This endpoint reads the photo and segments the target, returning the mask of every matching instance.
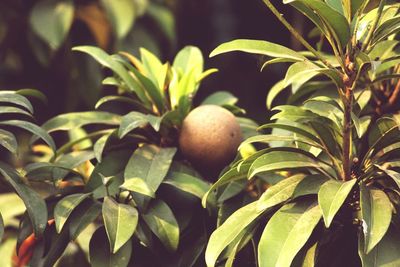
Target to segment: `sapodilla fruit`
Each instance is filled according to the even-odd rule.
[[[226,109],[216,105],[202,105],[192,110],[184,120],[182,126],[179,138],[179,146],[182,153],[201,173],[216,175],[220,171],[229,163],[233,160],[237,152],[238,147],[242,140],[242,135],[240,127],[234,115]],[[211,180],[215,180],[214,176]]]

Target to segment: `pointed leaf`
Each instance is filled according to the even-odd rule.
[[[119,137],[122,138],[131,131],[137,128],[139,128],[145,126],[149,124],[152,126],[155,131],[159,131],[162,118],[163,117],[159,117],[149,114],[144,114],[139,112],[133,111],[123,116],[121,122],[118,133]]]
[[[322,185],[318,193],[318,202],[320,206],[322,211],[325,225],[328,229],[334,217],[343,204],[353,187],[357,182],[356,178],[351,180],[346,182],[337,181],[333,180],[328,181]]]
[[[257,202],[253,202],[241,208],[236,211],[219,227],[213,232],[210,238],[206,249],[205,256],[207,267],[214,267],[216,263],[219,256],[226,247],[237,238],[242,231],[244,229],[260,216],[262,212],[257,210]]]
[[[141,179],[146,182],[151,190],[155,193],[157,189],[162,182],[166,175],[172,162],[172,160],[176,152],[176,148],[161,148],[154,145],[143,145],[134,152],[126,166],[124,174],[125,180],[128,180],[133,178],[137,178]]]
[[[174,251],[178,248],[180,232],[178,223],[174,215],[168,205],[164,202],[157,199],[152,202],[147,212],[148,213],[143,214],[143,218],[146,223],[154,234],[158,237],[165,247],[170,251]]]
[[[194,176],[185,173],[179,172],[171,172],[170,175],[169,173],[163,183],[171,185],[183,191],[198,197],[198,198],[202,199],[202,198],[209,189],[210,185],[206,182]]]
[[[135,2],[130,0],[120,0],[116,1],[110,0],[101,0],[101,3],[106,12],[108,18],[112,25],[112,27],[118,39],[121,39],[125,37],[133,25],[135,18]]]
[[[78,194],[73,194],[65,197],[58,202],[54,209],[54,216],[56,228],[57,233],[60,233],[62,229],[68,218],[72,212],[83,200],[87,198],[91,194],[87,194],[77,193]]]
[[[210,57],[213,57],[220,54],[235,51],[241,51],[249,53],[264,55],[272,57],[287,58],[302,61],[307,59],[299,53],[293,50],[283,46],[265,41],[257,40],[238,39],[222,44],[215,49],[211,52]]]
[[[390,225],[391,220],[392,216],[392,205],[389,198],[383,191],[376,189],[370,189],[363,185],[360,185],[360,204],[363,223],[363,229],[365,245],[365,253],[367,254],[379,243],[386,233]]]
[[[110,247],[104,227],[99,227],[95,232],[92,237],[90,241],[89,250],[90,260],[91,266],[102,267],[127,267],[132,253],[132,242],[128,242],[117,251],[119,252],[113,253],[110,252]]]
[[[22,179],[18,173],[9,166],[1,162],[0,163],[0,173],[5,179],[14,189],[19,196],[23,201],[25,205],[31,221],[32,223],[33,229],[36,237],[40,237],[46,227],[47,223],[47,216],[48,218],[47,207],[45,201],[34,191],[24,184]]]
[[[130,239],[135,231],[138,221],[138,211],[133,207],[129,205],[117,203],[114,199],[110,197],[105,197],[103,204],[102,211],[104,223],[110,244],[111,252],[114,254],[118,252],[120,248],[124,246]]]
[[[16,138],[13,133],[10,132],[2,129],[0,129],[0,145],[2,146],[11,152],[11,153],[16,154],[17,152],[18,146]]]
[[[275,266],[286,267],[290,267],[295,256],[308,240],[321,218],[321,210],[317,203],[310,201],[305,201],[298,203],[292,203],[284,206],[272,216],[262,234],[258,247],[258,261],[260,267],[270,267]]]

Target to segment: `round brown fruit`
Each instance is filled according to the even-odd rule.
[[[219,106],[213,105],[202,105],[192,110],[183,121],[179,139],[179,146],[181,151],[186,158],[190,160],[193,165],[198,168],[200,172],[216,175],[215,173],[221,171],[226,165],[232,161],[237,153],[237,149],[242,140],[242,136],[240,126],[233,114],[227,110]]]

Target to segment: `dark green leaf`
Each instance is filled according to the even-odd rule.
[[[18,146],[16,138],[13,133],[10,132],[2,129],[0,129],[0,145],[2,146],[11,152],[11,153],[16,154],[17,152]]]
[[[198,197],[198,198],[202,199],[203,197],[209,189],[210,185],[206,182],[194,176],[185,173],[179,172],[172,172],[167,175],[167,176],[163,183],[171,185],[183,191],[191,194]]]
[[[88,111],[86,112],[80,112],[63,114],[55,117],[49,120],[44,124],[43,123],[42,128],[48,132],[61,131],[68,131],[73,129],[80,128],[86,125],[94,124],[119,125],[121,121],[121,117],[119,115],[106,112],[98,111]]]
[[[391,267],[400,266],[400,248],[398,245],[400,241],[399,237],[400,233],[392,226],[383,238],[375,247],[369,254],[365,254],[363,235],[359,235],[359,255],[361,259],[363,267],[382,267],[384,266]]]
[[[155,131],[159,131],[162,118],[163,117],[159,117],[149,114],[144,114],[139,112],[133,111],[122,117],[122,118],[118,133],[119,137],[122,138],[131,131],[137,128],[139,128],[145,126],[149,124],[152,126]]]
[[[278,266],[285,267],[290,267],[295,256],[308,240],[322,216],[320,207],[314,201],[303,201],[299,203],[292,203],[284,206],[272,216],[264,230],[258,246],[258,261],[260,267]]]
[[[156,199],[150,205],[148,209],[147,213],[143,214],[143,218],[146,223],[154,234],[158,237],[165,247],[170,251],[174,251],[178,248],[180,232],[178,223],[174,215],[168,205],[164,202],[160,200]]]
[[[132,253],[132,242],[128,242],[117,251],[119,252],[113,253],[110,252],[110,247],[109,243],[104,227],[99,227],[93,235],[90,241],[89,251],[91,266],[102,267],[127,267]]]
[[[376,189],[371,189],[362,184],[360,187],[360,204],[362,217],[365,249],[365,253],[367,254],[379,243],[386,233],[390,225],[391,220],[392,216],[392,205],[387,195],[383,191]]]
[[[105,226],[108,238],[110,242],[110,248],[112,253],[115,254],[128,242],[135,231],[138,221],[138,211],[133,207],[129,205],[117,203],[114,199],[110,197],[106,197],[103,203],[102,212]]]
[[[39,137],[48,144],[53,151],[55,151],[56,147],[54,142],[52,138],[48,135],[48,133],[41,128],[34,124],[26,121],[14,120],[10,120],[6,121],[0,121],[0,125],[7,125],[24,129]]]
[[[54,216],[56,228],[57,233],[60,233],[62,229],[68,218],[73,211],[83,200],[87,198],[91,194],[86,194],[79,193],[75,194],[69,195],[60,200],[57,204],[54,209]]]
[[[29,215],[34,231],[36,237],[40,237],[46,227],[47,223],[47,216],[48,216],[46,203],[37,193],[24,184],[22,179],[18,173],[9,166],[1,162],[0,163],[0,173],[5,179],[14,189],[20,197],[23,200]]]
[[[262,212],[257,209],[257,202],[254,202],[241,208],[236,211],[219,227],[213,232],[209,240],[206,250],[205,255],[206,263],[208,267],[214,267],[216,263],[219,256],[226,247],[237,238],[242,231],[244,229],[260,216]]]
[[[344,182],[333,180],[328,181],[322,185],[318,193],[318,202],[320,206],[322,211],[325,225],[328,229],[334,217],[343,204],[346,199],[357,181],[356,178],[348,181]]]
[[[155,193],[157,189],[162,182],[168,172],[170,166],[173,158],[176,152],[176,148],[161,148],[154,145],[144,145],[136,150],[131,157],[125,169],[124,176],[126,181],[133,178],[137,178],[141,179],[146,182],[151,190]]]

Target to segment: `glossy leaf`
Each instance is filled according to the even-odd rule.
[[[139,112],[133,111],[126,115],[122,117],[122,118],[118,133],[119,137],[122,138],[131,131],[137,128],[139,128],[145,126],[149,124],[152,126],[155,131],[159,131],[162,118],[163,117],[159,117],[149,114],[144,114]]]
[[[295,190],[297,186],[306,176],[302,174],[297,174],[283,180],[274,185],[269,188],[263,193],[258,201],[257,209],[260,211],[263,211],[278,204],[280,204],[286,201],[292,197]]]
[[[387,195],[383,191],[376,189],[370,189],[363,185],[360,185],[360,203],[363,225],[362,223],[363,228],[365,247],[365,253],[367,254],[379,243],[386,233],[390,225],[392,216],[392,205]]]
[[[361,259],[363,267],[394,267],[400,265],[400,248],[398,245],[400,241],[399,236],[400,233],[392,226],[381,241],[376,245],[374,249],[367,254],[365,254],[365,250],[364,246],[363,235],[359,235],[359,255]]]
[[[111,252],[114,254],[118,252],[120,248],[124,246],[130,239],[135,231],[138,221],[138,211],[133,207],[129,205],[117,203],[114,199],[110,197],[106,197],[104,200],[102,210],[103,218],[105,227],[110,244]]]
[[[19,196],[23,201],[25,205],[31,221],[35,235],[40,238],[47,224],[47,216],[48,216],[46,203],[38,194],[26,185],[24,184],[22,179],[18,173],[9,166],[1,162],[0,163],[0,173],[5,179],[14,189]]]
[[[90,241],[89,251],[90,259],[91,266],[102,267],[127,267],[132,253],[132,243],[128,242],[123,246],[115,253],[110,253],[110,247],[104,227],[99,227],[93,235]]]
[[[71,240],[75,240],[91,223],[95,221],[97,217],[101,214],[102,205],[98,202],[91,199],[85,201],[80,205],[77,208],[74,212],[69,225],[69,228]]]
[[[1,129],[0,130],[0,145],[2,146],[11,152],[11,153],[16,154],[17,152],[18,146],[16,138],[14,134],[8,131]]]
[[[32,115],[33,111],[33,108],[31,104],[28,99],[23,96],[18,94],[14,91],[0,91],[0,102],[8,103],[9,104],[13,104],[24,108],[30,112]]]
[[[271,217],[261,236],[258,248],[258,261],[260,267],[271,267],[275,266],[290,267],[295,256],[308,240],[322,216],[320,207],[315,202],[309,201],[303,201],[298,203],[292,203],[284,206]]]
[[[182,191],[186,192],[195,196],[201,199],[202,199],[206,192],[209,190],[210,186],[208,183],[194,176],[185,173],[179,172],[172,172],[167,175],[167,176],[163,183],[168,184],[177,188]]]
[[[321,168],[317,161],[310,156],[306,156],[305,153],[301,153],[301,151],[297,151],[274,151],[265,154],[256,159],[251,166],[249,172],[249,177],[252,177],[259,173],[272,171],[276,171],[285,169],[313,168],[314,169],[321,170]]]
[[[160,185],[167,174],[173,158],[176,152],[176,148],[161,148],[154,145],[143,145],[143,146],[135,150],[128,163],[125,169],[124,176],[126,181],[133,178],[137,178],[141,179],[148,184],[149,188],[155,193]]]
[[[235,51],[239,51],[256,54],[264,55],[272,57],[287,58],[296,60],[301,61],[307,59],[299,53],[295,51],[281,45],[272,43],[265,41],[256,40],[238,39],[239,40],[234,40],[220,45],[215,49],[211,52],[210,57],[213,57],[220,54]]]
[[[147,213],[143,214],[143,218],[146,223],[154,234],[158,237],[165,247],[170,251],[174,251],[178,248],[180,232],[179,226],[173,213],[169,207],[166,203],[156,198],[150,205],[148,209]]]
[[[91,194],[84,194],[79,193],[75,194],[69,195],[60,200],[57,204],[54,209],[54,216],[56,228],[57,233],[60,233],[64,225],[69,217],[73,211],[83,200],[87,198]]]
[[[80,112],[68,113],[56,116],[48,121],[42,125],[42,128],[48,132],[61,131],[68,131],[73,129],[80,128],[87,125],[94,124],[119,125],[121,121],[121,117],[119,115],[106,112],[98,111],[89,111],[85,112]]]
[[[303,3],[315,12],[321,19],[327,27],[337,42],[340,49],[344,49],[348,42],[350,38],[350,27],[348,22],[344,16],[334,9],[328,5],[324,1],[314,0],[284,0],[284,3],[289,3],[298,1]]]
[[[72,25],[73,20],[74,16],[74,6],[72,1],[67,0],[61,1],[56,1],[46,0],[44,1],[37,2],[35,6],[34,6],[30,15],[30,23],[33,29],[38,36],[48,43],[49,46],[53,49],[58,49],[65,39]]]
[[[132,178],[130,178],[123,183],[120,187],[121,189],[128,190],[128,191],[140,193],[140,194],[148,196],[152,198],[155,198],[155,193],[149,186],[146,182],[146,181],[140,178],[136,177]]]
[[[320,206],[322,211],[325,225],[328,229],[334,217],[343,204],[346,199],[357,181],[356,178],[348,181],[344,182],[332,180],[328,181],[322,185],[318,193],[318,202]]]
[[[48,133],[38,126],[32,123],[26,121],[14,120],[8,120],[6,121],[0,121],[0,125],[6,125],[21,128],[32,133],[33,135],[38,137],[42,139],[47,143],[54,152],[56,148],[56,147],[54,142],[52,138],[48,135]]]
[[[78,51],[86,53],[90,55],[97,61],[102,65],[110,69],[114,72],[125,82],[129,89],[136,93],[139,99],[143,102],[146,107],[150,107],[151,104],[145,92],[120,62],[115,61],[112,57],[99,48],[95,47],[87,46],[79,46],[73,48],[73,51]]]
[[[219,256],[226,247],[238,237],[240,233],[258,217],[263,213],[257,210],[257,202],[253,202],[241,208],[236,211],[219,227],[213,232],[210,238],[206,249],[205,256],[207,267],[214,267],[216,263]]]

